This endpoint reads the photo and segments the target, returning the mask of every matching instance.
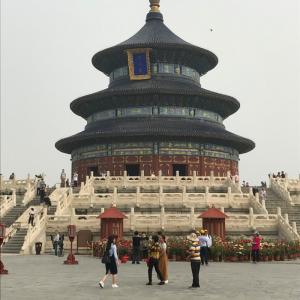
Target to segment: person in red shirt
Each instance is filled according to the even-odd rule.
[[[253,264],[255,264],[259,263],[259,256],[260,244],[261,240],[259,236],[259,232],[256,231],[254,235],[254,237],[252,243],[252,250]]]

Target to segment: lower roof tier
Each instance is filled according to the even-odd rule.
[[[131,81],[127,78],[122,78],[118,79],[106,89],[92,94],[81,97],[73,101],[70,105],[72,111],[76,114],[86,119],[92,114],[99,111],[121,107],[130,107],[143,105],[148,106],[156,105],[167,106],[196,107],[195,108],[210,110],[217,113],[224,119],[236,112],[239,108],[240,104],[235,98],[203,89],[196,80],[188,78],[182,78],[173,74],[154,74],[151,79],[140,81]]]
[[[126,142],[159,141],[181,141],[201,143],[210,143],[234,148],[241,154],[251,151],[255,147],[255,143],[252,141],[234,134],[226,130],[224,126],[215,122],[200,120],[190,117],[169,116],[151,115],[152,116],[134,117],[124,117],[105,120],[98,122],[84,131],[70,137],[59,140],[55,145],[58,150],[65,153],[71,154],[72,151],[81,147],[87,146],[99,143]]]

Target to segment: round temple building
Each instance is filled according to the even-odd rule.
[[[234,173],[238,170],[239,155],[251,151],[255,146],[254,142],[225,130],[224,120],[237,111],[241,105],[235,98],[207,90],[201,87],[200,78],[218,64],[218,57],[211,52],[184,41],[172,32],[164,23],[163,15],[159,12],[159,0],[150,0],[151,11],[147,15],[145,25],[133,36],[120,44],[96,53],[92,60],[94,67],[109,77],[109,84],[107,89],[74,100],[71,104],[71,111],[88,121],[84,131],[58,141],[55,146],[59,151],[70,154],[72,158],[72,172],[78,172],[80,182],[93,171],[95,176],[109,170],[111,175],[120,176],[126,171],[131,176],[138,176],[143,169],[145,175],[158,174],[159,170],[166,176],[174,176],[178,170],[180,176],[191,176],[195,170],[197,176],[209,175],[212,170],[216,176],[226,176],[227,171]]]

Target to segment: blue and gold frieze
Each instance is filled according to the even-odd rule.
[[[159,107],[159,114],[166,115],[189,115],[189,108],[185,108],[167,107]]]
[[[205,150],[204,152],[204,156],[208,157],[219,158],[226,159],[230,159],[231,157],[231,155],[226,153],[213,151],[209,151]]]
[[[198,109],[189,107],[181,107],[165,106],[161,107],[157,106],[151,107],[153,106],[144,106],[140,107],[123,108],[106,110],[99,112],[95,113],[87,118],[87,126],[95,122],[110,118],[126,116],[147,115],[158,115],[183,116],[187,116],[199,118],[207,119],[221,123],[224,121],[217,113],[205,110]]]
[[[119,143],[111,144],[112,149],[117,149],[140,148],[153,148],[153,143],[151,142],[138,142],[136,143]]]
[[[212,144],[181,142],[160,142],[141,142],[98,144],[79,148],[72,151],[72,160],[73,162],[77,160],[106,156],[131,155],[185,155],[213,157],[214,158],[229,159],[238,162],[239,158],[238,150],[229,147]]]
[[[160,63],[152,63],[151,62],[150,67],[151,74],[176,74],[190,77],[195,79],[200,82],[200,74],[195,70],[189,67],[176,64]],[[113,80],[123,76],[129,76],[129,71],[128,66],[124,66],[124,67],[119,68],[110,73],[110,82],[114,81]]]
[[[104,119],[111,118],[116,116],[116,110],[106,110],[99,112],[92,115],[93,116],[92,121],[93,122],[100,121],[98,120]],[[89,125],[89,122],[88,123]]]
[[[194,155],[196,156],[200,155],[199,151],[195,150],[196,151],[182,150],[167,150],[161,149],[159,154],[164,155]]]
[[[179,148],[184,149],[182,148],[189,149],[200,149],[200,144],[198,143],[179,142],[178,142],[159,142],[160,149],[161,148]]]
[[[122,116],[139,115],[151,115],[152,113],[152,107],[138,107],[134,108],[128,108],[122,109]]]

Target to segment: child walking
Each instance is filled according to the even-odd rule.
[[[152,285],[152,273],[153,267],[154,267],[157,274],[161,281],[157,284],[160,285],[164,285],[165,283],[164,279],[159,269],[158,265],[159,261],[160,251],[161,250],[158,243],[158,237],[159,236],[155,235],[153,236],[152,237],[152,245],[150,249],[149,248],[149,253],[150,257],[148,271],[149,282],[145,285]]]

